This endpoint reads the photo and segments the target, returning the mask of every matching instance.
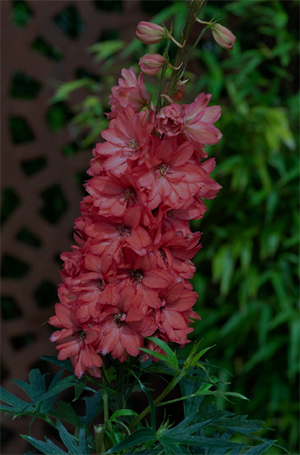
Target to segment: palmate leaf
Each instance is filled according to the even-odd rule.
[[[79,442],[77,443],[74,438],[66,429],[61,422],[58,422],[57,424],[60,437],[62,441],[68,450],[70,454],[75,455],[85,455],[89,453],[88,444],[88,440],[86,440],[85,436],[85,432],[83,428],[80,429],[79,436]]]
[[[27,441],[37,449],[43,454],[48,455],[68,455],[68,453],[64,451],[57,446],[50,440],[46,437],[46,442],[38,440],[30,436],[21,435],[23,439]]]
[[[64,451],[57,446],[50,440],[46,436],[45,438],[46,442],[36,439],[30,436],[21,435],[22,437],[36,448],[43,454],[48,455],[66,455],[70,454],[75,455],[89,455],[89,450],[88,446],[89,440],[85,436],[85,431],[82,427],[79,432],[79,436],[78,441],[66,430],[62,423],[58,421],[57,425],[60,437],[62,441],[68,450],[68,452]]]
[[[102,409],[103,408],[102,391],[100,388],[93,396],[89,397],[85,397],[83,398],[86,404],[86,416],[82,417],[80,415],[80,419],[85,427],[87,427],[92,423],[94,419],[99,413]]]
[[[203,436],[192,436],[190,435],[186,437],[182,436],[178,436],[169,438],[165,433],[158,439],[164,444],[169,441],[179,444],[182,444],[190,447],[209,448],[222,448],[231,449],[238,448],[243,449],[241,448],[249,447],[248,445],[221,440],[216,438],[210,438]]]
[[[4,388],[0,387],[0,393],[1,401],[8,404],[10,406],[6,406],[0,405],[0,410],[4,412],[9,412],[18,415],[22,410],[28,403],[22,400],[6,390]],[[29,412],[33,410],[31,406],[28,410]]]

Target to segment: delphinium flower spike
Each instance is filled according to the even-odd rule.
[[[173,71],[174,84],[171,91],[166,85],[163,97],[157,101],[159,109],[152,103],[144,85],[142,72],[137,76],[132,67],[121,71],[121,76],[110,97],[109,127],[101,133],[104,141],[96,145],[88,172],[90,178],[85,185],[87,193],[81,203],[81,215],[75,222],[75,242],[72,251],[61,256],[64,263],[61,274],[62,282],[59,287],[59,302],[56,306],[56,315],[50,318],[50,324],[60,329],[52,334],[51,340],[57,342],[58,359],[70,358],[78,378],[86,371],[98,378],[101,374],[102,356],[109,355],[123,363],[128,357],[141,355],[140,347],[153,348],[153,343],[146,339],[150,336],[184,345],[189,341],[187,335],[193,330],[189,324],[200,316],[192,310],[197,298],[190,281],[196,269],[191,260],[200,248],[201,233],[191,231],[188,220],[201,218],[207,209],[203,200],[214,198],[221,187],[209,175],[215,167],[215,160],[206,156],[205,145],[217,143],[223,137],[214,124],[222,114],[220,106],[207,106],[212,96],[201,92],[191,104],[181,104],[186,82]],[[154,43],[167,37],[165,28],[147,23],[140,23],[136,35]],[[154,55],[157,67],[169,64],[167,57]],[[165,106],[160,108],[162,98]],[[189,20],[195,20],[192,13]],[[181,45],[186,41],[183,35]]]

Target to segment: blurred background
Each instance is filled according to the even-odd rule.
[[[237,36],[233,51],[222,50],[207,32],[197,49],[185,75],[190,80],[184,102],[190,102],[201,90],[213,94],[211,104],[222,105],[223,114],[217,125],[224,135],[220,143],[207,149],[209,156],[215,156],[218,163],[213,175],[223,188],[215,199],[207,202],[209,210],[201,221],[192,221],[192,229],[201,231],[203,247],[195,259],[197,271],[192,283],[199,296],[196,308],[202,319],[195,323],[191,341],[202,339],[202,347],[217,345],[206,355],[210,362],[223,368],[219,370],[224,389],[242,393],[251,400],[232,404],[220,399],[217,406],[264,421],[276,432],[264,434],[277,440],[293,454],[299,454],[299,286],[299,211],[299,1],[236,0],[232,1],[208,1],[202,20],[218,19]],[[52,330],[45,322],[53,314],[60,267],[60,253],[71,249],[73,220],[79,215],[79,203],[84,194],[83,185],[94,144],[100,140],[100,133],[108,124],[103,112],[108,111],[108,97],[122,67],[137,66],[140,56],[146,53],[164,51],[160,44],[148,46],[133,40],[136,25],[141,20],[153,20],[158,23],[173,24],[174,34],[178,39],[188,5],[183,1],[105,0],[65,1],[10,0],[1,2],[2,38],[2,117],[1,214],[2,240],[1,273],[1,313],[2,317],[1,368],[2,385],[15,393],[19,390],[11,381],[18,378],[26,381],[31,368],[38,367],[44,372],[51,372],[50,367],[38,358],[42,355],[55,355],[56,350],[48,340]],[[20,454],[30,449],[18,435],[27,433],[28,420],[22,418],[17,421],[4,420],[2,426],[2,454]],[[47,431],[40,422],[34,437],[40,437]],[[194,28],[194,40],[202,29],[198,23]],[[154,90],[154,81],[147,80],[148,90]],[[281,454],[280,449],[272,448],[270,455]]]

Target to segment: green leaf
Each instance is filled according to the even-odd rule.
[[[66,429],[60,421],[58,421],[57,424],[59,434],[62,441],[68,450],[70,454],[75,455],[82,455],[82,452],[74,439],[74,438]]]
[[[154,441],[156,438],[156,434],[154,430],[149,428],[143,428],[134,432],[133,434],[126,438],[120,443],[116,445],[112,448],[108,450],[108,451],[104,453],[107,454],[115,453],[119,451],[127,449],[131,447],[135,447],[148,442]]]
[[[96,86],[95,82],[91,79],[87,78],[83,78],[83,79],[76,80],[64,83],[57,89],[55,94],[51,99],[51,104],[59,102],[64,101],[69,97],[70,93],[74,91],[83,87],[87,87],[91,89],[92,89]]]
[[[104,60],[109,57],[110,57],[125,47],[126,42],[119,40],[108,40],[93,45],[88,48],[89,51],[95,54],[96,54],[96,60]]]
[[[99,414],[103,407],[102,392],[100,388],[93,396],[89,397],[85,397],[83,398],[85,402],[86,406],[86,416],[84,417],[80,417],[81,420],[85,427],[89,427],[89,426],[93,421],[98,414]]]
[[[138,416],[138,414],[134,411],[130,409],[120,409],[122,410],[118,410],[113,413],[109,420],[114,420],[121,416]]]
[[[45,438],[46,442],[41,441],[34,438],[30,436],[21,435],[23,439],[27,441],[37,449],[46,455],[68,455],[67,453],[62,450],[51,441],[47,438]]]
[[[62,361],[58,360],[56,356],[42,356],[41,359],[49,362],[59,366],[59,367],[72,373],[74,373],[74,370],[71,363],[68,359],[64,361]]]
[[[67,422],[77,427],[81,427],[84,426],[82,421],[81,421],[79,417],[72,407],[70,403],[63,401],[58,401],[55,407],[51,410],[49,414],[53,417],[57,419],[62,421]]]
[[[16,413],[20,412],[24,407],[28,405],[28,403],[20,399],[11,393],[4,389],[5,388],[0,387],[0,395],[1,401],[2,401],[8,404],[12,407],[12,411]],[[28,410],[32,411],[32,407],[33,406],[29,405]]]
[[[274,445],[275,441],[268,441],[261,444],[258,446],[253,447],[244,452],[244,455],[259,455],[263,453],[270,447],[273,445]]]
[[[176,370],[178,369],[178,363],[176,355],[176,353],[172,351],[172,349],[163,341],[155,337],[149,337],[148,339],[152,341],[156,344],[162,349],[166,352],[167,356],[168,363]],[[160,360],[166,361],[166,359],[163,355],[163,359]]]
[[[26,405],[22,410],[20,415],[24,414],[33,406],[37,406],[42,402],[54,396],[56,396],[61,392],[73,386],[79,380],[74,376],[73,375],[65,378],[56,384],[52,389],[36,398],[30,403],[26,403]]]

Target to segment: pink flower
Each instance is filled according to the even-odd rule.
[[[161,109],[159,113],[157,114],[155,128],[158,133],[162,135],[163,134],[168,137],[172,137],[178,135],[183,131],[184,127],[184,115],[181,106],[176,103],[173,103]]]
[[[139,62],[139,66],[142,72],[150,76],[154,76],[158,74],[161,70],[162,68],[167,62],[166,58],[159,54],[147,54],[140,58]]]
[[[175,141],[170,139],[166,139],[162,141],[158,140],[153,140],[152,154],[149,157],[147,163],[143,166],[133,171],[133,174],[137,180],[138,187],[147,194],[149,207],[153,210],[162,203],[170,208],[179,208],[195,194],[196,194],[200,186],[200,176],[199,169],[189,162],[194,152],[194,146],[188,142],[183,142],[178,148]]]
[[[134,109],[129,105],[123,110],[119,111],[117,117],[111,120],[108,128],[102,132],[102,137],[107,141],[99,144],[95,152],[95,156],[107,157],[102,166],[104,171],[109,171],[118,177],[128,171],[135,160],[141,161],[144,155],[147,150],[146,146],[151,132],[153,128],[152,117],[148,120],[149,113],[147,109],[139,113],[135,113]]]
[[[137,356],[144,345],[161,353],[161,349],[152,342],[145,341],[145,337],[152,335],[166,342],[171,341],[183,345],[188,342],[187,335],[193,330],[189,326],[191,319],[199,317],[192,309],[197,297],[189,281],[196,269],[190,259],[200,250],[201,232],[191,233],[188,219],[202,217],[206,209],[203,198],[214,198],[220,187],[209,175],[216,163],[213,158],[201,163],[201,158],[207,155],[202,149],[206,144],[215,144],[222,135],[212,124],[220,117],[220,106],[207,107],[211,96],[202,93],[189,105],[171,104],[162,108],[155,118],[155,107],[150,103],[140,74],[137,80],[133,68],[124,70],[117,86],[113,88],[110,100],[112,110],[108,129],[102,132],[103,142],[95,146],[88,174],[92,177],[85,185],[88,194],[80,204],[81,216],[75,220],[74,245],[71,252],[63,253],[61,257],[64,263],[58,292],[60,303],[55,306],[55,315],[50,318],[49,323],[60,329],[53,333],[50,340],[57,343],[58,359],[63,360],[69,358],[78,377],[87,372],[99,378],[102,360],[99,354],[111,356],[123,362],[130,356]],[[156,74],[167,61],[164,57],[155,54],[141,58],[141,65],[150,74]],[[146,39],[157,39],[163,29],[141,22],[137,32]],[[180,82],[174,96],[174,100],[180,98],[184,90],[184,81]]]
[[[217,23],[214,23],[212,29],[212,34],[215,41],[222,47],[230,50],[232,49],[236,39],[235,35],[228,29],[225,27]]]
[[[63,361],[69,357],[75,369],[75,374],[80,378],[87,369],[93,376],[101,377],[101,374],[97,367],[102,367],[102,360],[96,350],[99,343],[100,335],[99,327],[88,324],[81,324],[76,319],[72,313],[72,310],[60,304],[55,305],[56,315],[50,318],[49,323],[57,327],[62,327],[62,330],[54,332],[49,340],[58,342],[57,350],[59,350],[58,359]]]
[[[137,80],[136,74],[133,67],[128,70],[123,68],[121,72],[122,77],[118,81],[118,85],[112,88],[112,93],[109,98],[109,103],[111,107],[111,113],[107,115],[110,118],[115,117],[116,113],[119,109],[125,108],[129,105],[133,108],[135,112],[139,112],[144,106],[148,105],[150,98],[145,88],[142,77],[142,74],[140,74]]]
[[[165,31],[164,27],[158,25],[150,22],[141,21],[138,25],[136,29],[136,38],[143,43],[148,44],[154,44],[158,43],[164,39],[166,35],[166,31]]]
[[[192,330],[188,325],[190,321],[189,318],[200,319],[196,312],[191,311],[192,306],[194,305],[197,299],[197,295],[196,293],[185,288],[183,283],[179,282],[166,290],[161,291],[160,295],[162,302],[162,307],[157,312],[158,324],[159,330],[166,334],[168,339],[183,345],[190,341],[186,337]]]
[[[212,96],[201,93],[196,98],[194,102],[189,105],[184,105],[184,112],[185,126],[183,132],[184,137],[192,143],[199,152],[201,156],[205,157],[208,155],[202,150],[202,146],[206,144],[212,145],[217,143],[221,139],[222,135],[218,129],[212,125],[213,123],[218,120],[221,114],[221,108],[217,106],[206,107],[211,97]]]
[[[144,346],[144,337],[149,336],[155,331],[156,327],[153,316],[144,314],[140,308],[141,296],[135,294],[134,286],[126,286],[120,292],[119,301],[116,306],[107,306],[103,314],[102,331],[101,329],[102,336],[100,345],[101,353],[105,355],[110,352],[113,358],[117,358],[123,363],[129,355],[136,356],[140,353],[139,348]]]

